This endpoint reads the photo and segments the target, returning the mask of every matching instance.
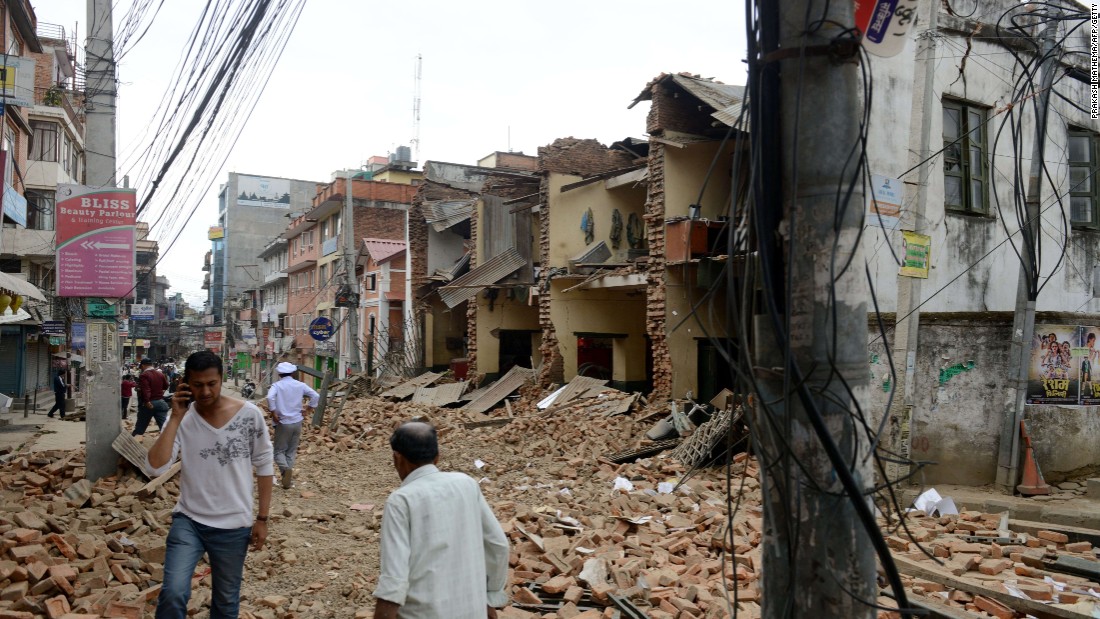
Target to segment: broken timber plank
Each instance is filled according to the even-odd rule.
[[[182,463],[177,461],[169,470],[149,482],[139,489],[136,494],[141,498],[145,498],[155,494],[156,490],[162,486],[167,481],[177,474],[182,469]]]
[[[965,610],[922,596],[914,595],[910,592],[908,596],[909,605],[914,608],[927,611],[929,619],[974,619],[975,615]],[[894,599],[893,592],[888,589],[880,591],[880,594]]]
[[[147,478],[152,478],[150,472],[146,469],[147,449],[132,436],[126,432],[121,432],[112,443],[112,448],[121,455],[143,474]]]
[[[427,372],[388,390],[379,394],[379,397],[403,399],[413,395],[417,388],[428,386],[433,384],[443,377],[443,373]]]
[[[501,418],[497,418],[473,422],[467,422],[462,425],[467,429],[501,426],[505,425],[513,421],[514,417],[505,417]]]
[[[507,396],[535,378],[534,370],[515,366],[491,386],[479,397],[463,406],[462,410],[478,413],[483,413],[491,409]]]
[[[906,557],[893,555],[894,562],[901,573],[921,578],[973,594],[992,599],[1014,610],[1029,613],[1040,619],[1084,619],[1086,615],[1048,605],[1032,600],[1027,600],[987,587],[975,580],[954,575]]]
[[[1009,520],[1008,525],[1011,530],[1020,533],[1025,533],[1035,537],[1040,530],[1052,531],[1066,534],[1070,543],[1087,541],[1100,548],[1100,531],[1094,529],[1050,524],[1038,522],[1019,520]]]

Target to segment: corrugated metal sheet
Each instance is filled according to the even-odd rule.
[[[526,383],[534,380],[537,371],[516,366],[488,388],[482,395],[463,406],[461,410],[477,413],[483,413],[491,409],[503,399]]]
[[[505,277],[523,267],[526,262],[522,256],[513,247],[473,269],[464,275],[454,280],[451,284],[444,286],[439,289],[440,298],[448,307],[452,308],[473,297],[482,289],[498,282]]]
[[[553,402],[553,406],[559,406],[568,403],[590,389],[601,387],[607,384],[608,380],[601,380],[583,376],[576,376],[568,383],[564,389]]]
[[[415,393],[418,388],[427,386],[432,384],[439,380],[443,376],[441,373],[427,372],[382,393],[378,397],[389,397],[403,399]]]
[[[740,103],[744,96],[745,88],[741,86],[722,84],[713,81],[700,79],[681,75],[673,75],[672,79],[695,97],[716,110],[724,110],[736,103]]]
[[[466,382],[456,382],[435,387],[421,387],[416,390],[411,401],[413,404],[426,404],[436,406],[445,406],[459,401],[469,384]]]
[[[471,253],[467,252],[449,269],[437,269],[432,279],[440,280],[446,282],[450,282],[468,270]]]
[[[441,232],[461,222],[469,219],[473,213],[475,200],[454,200],[432,201],[423,203],[426,222],[432,225],[435,230]]]

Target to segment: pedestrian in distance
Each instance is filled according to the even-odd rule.
[[[137,416],[133,436],[143,435],[147,428],[151,419],[155,419],[159,429],[163,430],[169,410],[169,406],[164,400],[164,393],[167,388],[167,381],[164,375],[154,367],[151,359],[146,358],[141,361],[141,372],[138,378],[138,390],[139,398]]]
[[[55,397],[55,404],[48,412],[48,417],[53,418],[55,410],[59,411],[61,420],[65,418],[65,414],[66,394],[67,386],[62,376],[61,372],[56,372],[52,383],[52,387]]]
[[[274,429],[274,460],[280,471],[280,479],[283,489],[289,489],[293,482],[293,470],[301,435],[303,420],[303,399],[309,397],[309,402],[304,412],[311,416],[319,401],[319,394],[309,386],[293,377],[298,370],[294,364],[287,362],[281,362],[275,368],[280,377],[268,390],[267,398],[268,406],[272,414]]]
[[[186,619],[194,571],[204,552],[210,565],[212,582],[211,619],[237,619],[245,559],[250,545],[253,550],[261,550],[267,538],[274,470],[271,441],[263,414],[253,403],[222,395],[223,361],[210,351],[200,351],[189,356],[185,362],[182,382],[172,398],[172,415],[146,457],[153,475],[164,474],[178,457],[181,464],[179,497],[167,539],[163,579],[155,615],[157,619]],[[253,515],[253,467],[259,496],[258,514]]]
[[[507,582],[509,546],[503,530],[483,496],[477,481],[461,472],[442,472],[436,467],[439,452],[436,428],[424,422],[405,422],[390,437],[394,466],[401,481],[401,486],[389,496],[384,507],[381,535],[381,570],[374,596],[377,600],[374,619],[412,618],[423,619],[496,619],[496,609],[507,604]]]
[[[133,376],[130,374],[126,374],[121,381],[121,415],[122,419],[128,419],[128,406],[133,394],[134,389],[137,387],[137,383],[133,380]]]

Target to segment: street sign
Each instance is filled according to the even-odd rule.
[[[34,58],[12,55],[5,55],[0,70],[0,93],[7,105],[30,106],[35,105],[35,66],[36,62]]]
[[[59,336],[64,337],[66,333],[65,325],[64,321],[44,321],[41,326],[41,331],[44,335],[53,336]]]
[[[154,319],[155,315],[155,305],[151,304],[131,304],[131,313],[130,315],[133,320],[146,320],[150,321]]]
[[[97,318],[114,318],[117,314],[117,305],[103,302],[95,302],[89,301],[87,304],[87,308],[86,312],[87,316]]]
[[[56,221],[57,293],[62,297],[129,297],[134,288],[135,258],[136,190],[111,188],[99,189],[77,185],[59,185],[57,190]]]
[[[52,336],[48,337],[50,346],[61,346],[64,342],[64,338],[56,336]]]
[[[116,327],[113,322],[101,321],[95,321],[88,324],[88,331],[87,335],[88,343],[87,355],[89,360],[93,362],[108,363],[117,360],[117,336]]]
[[[319,317],[310,322],[309,329],[309,333],[312,338],[318,341],[325,341],[331,338],[335,331],[334,326],[330,318],[324,317]]]
[[[863,35],[862,44],[867,51],[881,57],[890,57],[898,54],[904,47],[908,39],[908,31],[916,20],[918,0],[855,0],[855,19],[856,27]]]

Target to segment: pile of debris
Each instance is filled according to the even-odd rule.
[[[1038,617],[1093,617],[1100,609],[1100,562],[1093,544],[1100,543],[1100,531],[1009,519],[1007,513],[993,514],[971,511],[932,517],[921,511],[910,511],[902,522],[893,522],[893,534],[886,537],[895,561],[912,596],[911,602],[932,612],[955,618],[962,611],[1005,619],[1026,615]],[[897,607],[891,600],[885,605]]]

